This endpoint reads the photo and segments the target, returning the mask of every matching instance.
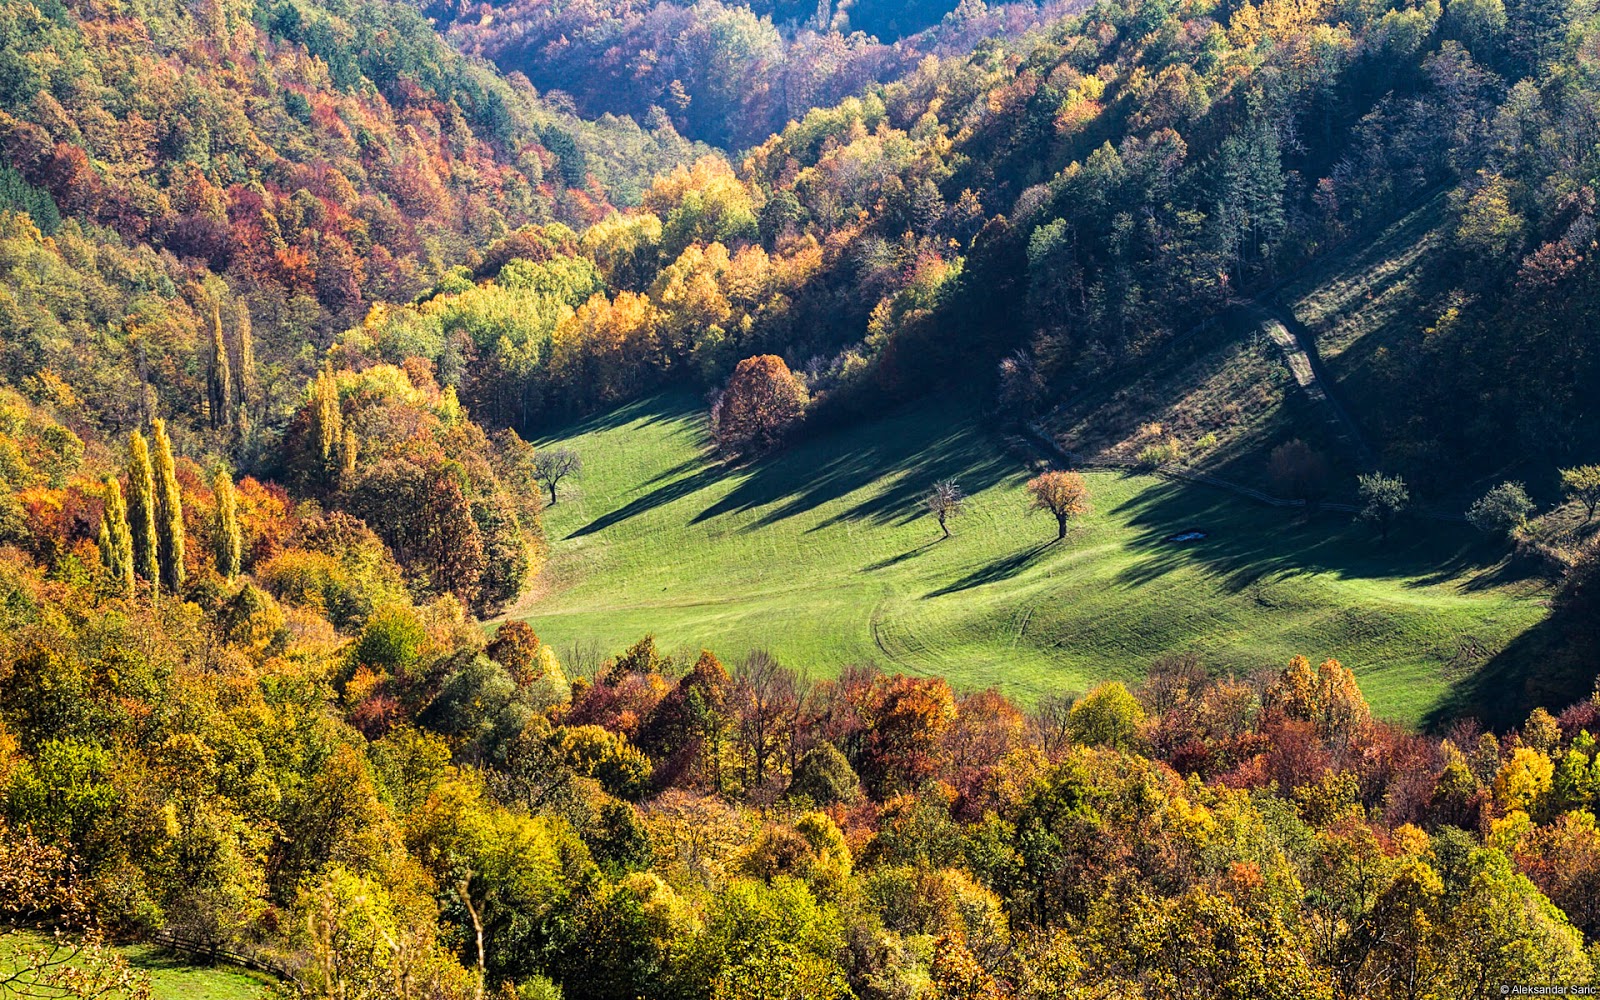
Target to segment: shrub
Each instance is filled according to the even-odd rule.
[[[1488,534],[1504,536],[1525,525],[1528,517],[1534,511],[1535,506],[1522,484],[1514,482],[1504,482],[1494,487],[1472,504],[1467,513],[1467,519],[1475,528]]]

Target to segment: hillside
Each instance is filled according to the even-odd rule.
[[[1438,998],[1600,984],[1600,455],[1599,0],[1018,0],[5,0],[0,3],[0,999],[54,980],[60,1000],[253,999],[270,990],[313,1000],[938,1000]],[[172,939],[294,974],[284,989],[149,950]]]
[[[1505,580],[1497,561],[1464,527],[1416,526],[1386,549],[1345,515],[1327,515],[1304,525],[1291,513],[1262,508],[1226,493],[1121,473],[1090,473],[1095,511],[1059,546],[1050,544],[1053,526],[1024,514],[1025,466],[960,410],[926,404],[864,426],[818,438],[748,467],[726,467],[708,453],[703,418],[691,399],[655,397],[577,427],[541,446],[565,445],[582,453],[588,470],[570,494],[545,511],[552,557],[542,590],[518,612],[569,661],[616,651],[649,631],[665,649],[709,646],[727,658],[765,647],[793,666],[822,675],[869,659],[887,668],[945,676],[962,687],[995,686],[1026,701],[1110,679],[1133,679],[1160,656],[1194,651],[1211,670],[1249,673],[1299,653],[1337,656],[1354,669],[1378,714],[1414,723],[1507,642],[1543,618],[1538,585]],[[942,477],[957,479],[973,498],[947,541],[919,507],[921,492]],[[1163,540],[1186,529],[1205,530],[1206,540],[1181,546]]]

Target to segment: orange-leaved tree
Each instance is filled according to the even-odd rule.
[[[1029,481],[1026,488],[1030,498],[1030,509],[1049,511],[1056,519],[1058,524],[1058,540],[1065,538],[1069,519],[1086,514],[1089,510],[1089,496],[1086,484],[1082,476],[1073,472],[1051,471],[1042,474]]]
[[[713,424],[715,437],[722,448],[732,454],[766,451],[778,444],[786,432],[802,415],[809,398],[805,386],[795,377],[782,358],[775,355],[760,355],[744,359],[738,364],[724,392],[713,409]]]

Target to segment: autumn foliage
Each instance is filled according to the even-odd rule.
[[[742,360],[737,367],[713,410],[713,432],[720,446],[729,454],[758,454],[775,448],[802,416],[808,399],[807,389],[793,374],[781,358],[774,355],[762,355]]]
[[[1089,510],[1088,489],[1083,477],[1076,472],[1050,471],[1035,477],[1026,484],[1030,509],[1047,512],[1055,518],[1058,526],[1057,540],[1065,538],[1069,522],[1072,518],[1084,516]]]

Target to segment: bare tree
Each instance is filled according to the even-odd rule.
[[[947,519],[952,516],[958,516],[963,512],[966,496],[957,483],[951,479],[936,482],[924,499],[924,503],[928,510],[936,516],[945,538],[950,536]]]
[[[1077,693],[1059,692],[1041,698],[1029,720],[1038,746],[1048,756],[1063,750],[1069,741],[1068,717],[1071,709],[1078,699]]]
[[[802,691],[796,674],[765,650],[755,650],[747,655],[735,672],[732,703],[737,719],[739,739],[751,764],[750,787],[758,787],[767,779],[769,768],[793,734],[794,721],[800,708]]]
[[[534,459],[535,478],[549,490],[551,506],[557,503],[557,488],[560,481],[565,478],[582,474],[582,459],[576,451],[568,448],[553,448],[538,452]]]

